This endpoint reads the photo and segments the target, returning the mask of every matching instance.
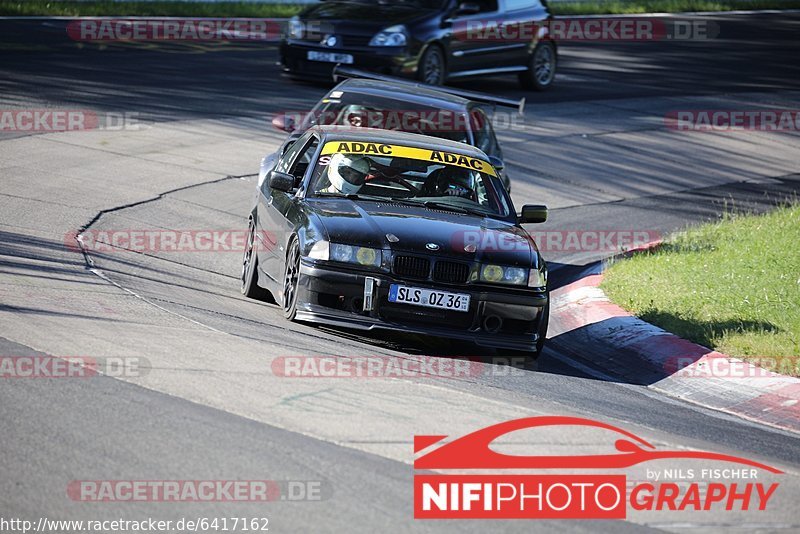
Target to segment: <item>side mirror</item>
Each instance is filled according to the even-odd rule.
[[[276,171],[271,171],[268,176],[269,184],[270,188],[278,191],[289,192],[294,186],[295,179],[292,175]]]
[[[463,15],[471,15],[476,14],[480,12],[480,5],[475,3],[467,2],[463,3],[460,3],[455,13],[456,16]]]
[[[271,122],[276,129],[284,131],[290,133],[295,130],[296,124],[295,119],[286,115],[287,114],[280,113],[273,118]]]
[[[489,156],[489,160],[492,165],[498,172],[499,173],[503,171],[504,167],[504,162],[499,158],[495,156]]]
[[[544,205],[524,205],[521,212],[518,216],[518,223],[541,223],[546,221],[548,216],[548,208]]]

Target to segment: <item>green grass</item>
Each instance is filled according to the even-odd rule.
[[[800,225],[800,203],[781,207],[766,215],[727,215],[720,222],[703,225],[680,234],[656,249],[616,261],[607,270],[602,286],[610,299],[641,318],[685,338],[733,356],[751,360],[785,374],[800,376]]]
[[[247,2],[181,2],[177,1],[127,2],[118,2],[110,0],[65,1],[55,0],[0,0],[0,16],[30,16],[41,15],[64,16],[178,16],[205,17],[289,17],[300,11],[304,6],[296,4],[278,4]],[[555,15],[608,14],[630,14],[652,12],[720,11],[744,9],[781,9],[800,8],[800,0],[630,0],[584,1],[579,0],[574,2],[552,3],[551,7]]]
[[[216,2],[146,1],[119,2],[107,0],[72,1],[44,0],[0,0],[0,16],[33,16],[40,15],[63,16],[175,16],[198,17],[256,17],[261,18],[290,17],[299,12],[304,6],[297,4],[279,4],[244,2]]]
[[[613,14],[664,13],[707,11],[756,10],[763,9],[791,9],[800,8],[800,0],[723,0],[719,1],[709,0],[620,0],[598,1],[583,1],[579,0],[574,2],[552,3],[550,5],[555,15]]]

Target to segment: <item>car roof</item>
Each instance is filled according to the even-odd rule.
[[[362,94],[368,94],[407,102],[450,110],[465,111],[472,101],[466,98],[442,92],[428,88],[416,83],[399,81],[395,82],[371,80],[356,78],[348,78],[336,86],[334,90],[353,91]]]
[[[348,126],[332,125],[317,125],[308,130],[319,134],[323,141],[333,141],[337,140],[384,144],[396,144],[406,146],[436,150],[460,154],[488,161],[488,156],[481,150],[471,145],[464,143],[416,133],[360,127],[356,128]]]

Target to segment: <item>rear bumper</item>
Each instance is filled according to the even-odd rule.
[[[414,77],[417,69],[417,57],[409,52],[404,48],[382,47],[332,49],[313,43],[293,41],[283,41],[280,47],[280,62],[284,71],[292,76],[313,79],[331,79],[334,63],[315,61],[308,60],[308,52],[312,51],[342,54],[348,54],[353,56],[353,63],[348,66],[394,76]]]
[[[511,350],[536,351],[539,327],[548,298],[547,292],[534,292],[523,290],[488,290],[467,285],[450,286],[417,281],[405,281],[383,274],[340,271],[303,261],[301,267],[296,319],[358,330],[391,330],[473,342],[482,346]],[[470,306],[467,312],[444,310],[388,302],[389,287],[393,282],[470,295]],[[363,311],[365,284],[368,277],[374,280],[373,310]],[[487,331],[484,320],[488,317],[500,319],[501,327],[496,331]]]

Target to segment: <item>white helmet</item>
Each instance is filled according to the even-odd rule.
[[[369,161],[363,156],[338,153],[331,157],[328,168],[328,177],[331,183],[331,187],[336,191],[346,195],[357,193],[365,183],[366,177],[370,169]]]

